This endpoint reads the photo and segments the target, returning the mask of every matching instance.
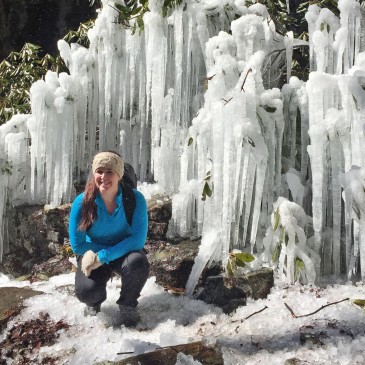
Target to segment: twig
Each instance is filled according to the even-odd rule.
[[[244,89],[244,85],[248,76],[249,73],[253,71],[252,70],[251,67],[247,72],[242,85],[241,87],[241,91],[245,91],[242,89]]]
[[[262,309],[251,314],[242,320],[241,321],[242,323],[245,319],[246,320],[254,315],[259,313],[262,312],[268,308],[265,304],[264,308],[262,308]]]
[[[264,308],[261,309],[261,310],[254,312],[248,316],[243,319],[240,320],[241,324],[244,320],[246,320],[254,315],[255,315],[267,309],[268,308],[265,304]],[[233,323],[238,322],[238,320],[237,320],[233,321],[230,322]]]
[[[286,307],[290,312],[293,318],[297,318],[297,317],[293,311],[289,306],[288,304],[284,302],[284,304]]]
[[[223,105],[227,105],[233,98],[232,96],[229,100],[225,100],[223,97],[222,100],[226,103]]]
[[[264,310],[268,308],[265,304],[264,308],[262,308],[262,309],[251,314],[243,319],[240,320],[241,324],[244,320],[246,320],[254,315],[264,311]],[[239,325],[235,328],[235,332],[238,333],[238,330],[240,326]],[[232,323],[236,322],[238,321],[232,321]]]
[[[320,307],[320,308],[313,312],[307,314],[301,315],[296,315],[293,311],[289,306],[288,304],[284,302],[284,303],[286,307],[290,312],[293,318],[297,318],[306,317],[314,314],[318,312],[326,307],[336,304],[338,304],[345,301],[349,300],[349,298],[345,298],[345,299],[335,302],[329,303]]]
[[[214,74],[214,75],[206,77],[205,79],[208,80],[208,81],[213,79],[216,74]]]

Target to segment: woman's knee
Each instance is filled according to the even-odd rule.
[[[123,267],[126,267],[129,273],[133,272],[137,272],[144,273],[148,275],[150,266],[148,261],[147,256],[144,252],[138,251],[134,251],[136,252],[131,252],[125,259],[123,263]]]
[[[89,305],[93,305],[98,304],[102,302],[106,299],[106,285],[99,283],[87,278],[83,280],[76,280],[75,285],[75,294],[78,300]]]

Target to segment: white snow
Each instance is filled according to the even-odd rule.
[[[40,312],[47,312],[54,321],[62,320],[70,325],[70,329],[62,331],[55,345],[41,348],[39,358],[47,356],[60,356],[59,363],[90,365],[103,360],[115,361],[162,347],[188,343],[201,340],[221,347],[223,351],[224,363],[228,365],[245,364],[284,364],[285,360],[294,357],[312,364],[317,363],[323,365],[363,364],[365,360],[364,310],[351,302],[356,299],[364,299],[364,283],[352,284],[348,283],[313,286],[287,285],[276,279],[276,284],[267,299],[257,300],[248,299],[247,306],[240,307],[231,315],[226,315],[217,307],[183,296],[177,296],[165,291],[151,277],[142,291],[139,307],[142,322],[134,329],[113,326],[113,320],[118,312],[116,302],[119,291],[119,280],[108,282],[108,299],[103,303],[101,312],[95,317],[84,317],[83,312],[84,306],[71,293],[74,281],[74,273],[51,277],[49,281],[33,283],[15,281],[0,273],[0,287],[30,287],[45,293],[25,301],[26,307],[17,317],[13,318],[0,336],[0,342],[6,337],[10,328],[17,323],[37,318]],[[329,306],[310,316],[299,318],[292,317],[285,303],[299,316],[311,313],[325,305],[342,300],[347,298],[351,299]],[[305,333],[315,334],[324,343],[320,345],[311,342],[301,343],[301,332],[303,337]],[[191,358],[180,353],[177,364],[200,364]],[[131,354],[117,355],[122,352],[132,352]],[[246,319],[250,315],[261,310],[266,309]]]

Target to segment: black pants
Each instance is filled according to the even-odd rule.
[[[98,268],[92,271],[89,277],[85,276],[81,269],[82,255],[77,259],[78,265],[75,280],[75,293],[77,298],[82,302],[90,306],[95,306],[100,304],[106,300],[107,294],[106,289],[107,281],[111,278],[113,271],[122,277],[122,286],[119,299],[116,303],[128,306],[136,307],[138,303],[138,299],[142,289],[146,282],[149,271],[149,264],[145,252],[142,250],[128,253],[128,254],[107,264],[104,264]]]

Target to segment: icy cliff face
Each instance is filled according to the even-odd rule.
[[[226,260],[232,248],[262,253],[265,247],[272,247],[275,234],[270,235],[271,218],[285,198],[292,200],[314,219],[306,233],[313,259],[302,256],[308,269],[319,272],[318,255],[322,256],[321,273],[357,273],[360,261],[362,277],[365,278],[365,249],[360,245],[365,233],[365,216],[362,209],[363,180],[365,82],[364,17],[356,0],[339,1],[340,20],[326,9],[310,6],[306,18],[308,22],[311,74],[307,83],[290,76],[292,51],[298,43],[291,33],[284,37],[277,33],[265,7],[261,3],[247,8],[244,1],[188,2],[168,17],[162,17],[158,0],[150,0],[150,11],[144,17],[145,30],[140,34],[123,29],[117,22],[118,13],[111,1],[105,0],[94,27],[89,31],[90,49],[58,41],[60,53],[70,69],[70,75],[48,73],[45,79],[37,81],[31,88],[32,114],[27,116],[16,116],[0,128],[1,173],[0,178],[0,211],[5,212],[6,203],[16,204],[33,201],[54,205],[73,200],[73,182],[87,175],[93,154],[100,150],[111,149],[121,152],[125,160],[133,165],[141,182],[153,178],[173,199],[173,215],[169,234],[185,236],[203,235],[202,245],[187,288],[191,294],[203,267],[211,260]],[[305,252],[302,228],[290,224],[285,231],[296,232],[291,237],[292,254]],[[279,73],[286,61],[288,82],[281,90],[276,87]],[[0,253],[7,250],[5,234],[0,237]],[[288,281],[293,281],[293,268],[287,272]],[[0,219],[1,228],[5,222],[3,213]],[[302,275],[313,282],[313,275]],[[297,207],[285,212],[299,211]]]

